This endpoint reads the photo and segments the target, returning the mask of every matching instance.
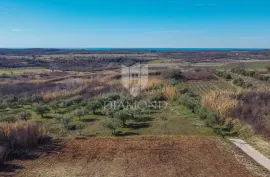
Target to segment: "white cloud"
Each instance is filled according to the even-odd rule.
[[[19,29],[13,29],[10,31],[15,32],[19,32],[23,30]]]

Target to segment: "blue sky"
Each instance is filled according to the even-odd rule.
[[[192,0],[93,0],[0,0],[0,47],[12,47],[16,48],[33,47],[58,47],[83,48],[102,47],[106,48],[119,47],[137,47],[184,48],[270,48],[270,1],[264,0]]]

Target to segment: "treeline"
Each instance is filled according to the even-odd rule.
[[[259,133],[269,138],[270,138],[270,94],[266,92],[246,92],[237,96],[237,99],[239,102],[238,106],[234,109],[233,114],[233,116],[250,125],[256,133]]]
[[[202,50],[185,50],[177,49],[173,50],[151,49],[98,49],[94,50],[78,49],[61,49],[47,48],[49,49],[43,48],[37,48],[31,49],[0,49],[0,55],[15,56],[37,56],[42,55],[73,54],[113,54],[136,54],[140,55],[155,54],[156,57],[172,59],[178,59],[180,58],[186,61],[195,62],[201,61],[226,60],[231,59],[238,60],[242,60],[247,58],[252,59],[269,59],[270,54],[270,50]]]
[[[185,60],[186,61],[194,62],[203,61],[227,60],[246,60],[247,58],[252,59],[269,59],[270,51],[270,50],[232,50],[234,51],[228,50],[195,50],[197,51],[189,50],[184,51],[178,50],[174,50],[176,51],[164,51],[159,53],[159,55],[163,58],[174,59],[178,59],[180,58]]]
[[[183,105],[189,109],[195,114],[199,116],[200,119],[205,121],[206,126],[211,127],[215,133],[216,133],[222,136],[229,136],[236,135],[237,133],[234,129],[232,122],[226,121],[225,120],[221,118],[221,116],[218,112],[211,110],[205,108],[201,103],[201,97],[193,92],[186,88],[182,89],[180,89],[180,93],[181,95],[179,99],[179,103]]]
[[[251,88],[254,86],[251,84],[252,83],[246,82],[241,78],[235,78],[234,80],[230,73],[228,73],[224,71],[222,71],[214,70],[213,73],[217,76],[224,79],[229,80],[233,80],[232,84],[233,83],[235,85],[245,89]]]
[[[270,76],[263,75],[261,74],[257,71],[248,71],[242,68],[234,68],[230,70],[232,71],[230,72],[237,74],[250,77],[263,81],[270,82]]]
[[[117,69],[121,67],[121,65],[129,66],[139,62],[144,63],[148,62],[150,60],[145,59],[129,58],[122,57],[102,58],[88,57],[84,57],[69,59],[60,58],[55,58],[49,61],[48,60],[40,59],[36,58],[36,59],[29,58],[13,59],[8,59],[4,57],[0,57],[0,68],[13,68],[34,67],[40,67],[54,70],[73,71],[85,72],[94,71],[104,70]]]
[[[223,78],[227,80],[232,80],[232,78],[231,74],[228,73],[223,71],[215,70],[213,71],[216,76]]]

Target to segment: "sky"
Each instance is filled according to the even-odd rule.
[[[152,0],[0,0],[0,48],[270,48],[270,1],[266,0]]]

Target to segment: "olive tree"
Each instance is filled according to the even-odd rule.
[[[18,119],[27,121],[27,120],[31,119],[32,115],[29,111],[23,111],[18,114]]]
[[[121,126],[121,122],[118,120],[113,118],[109,118],[109,119],[104,120],[102,123],[104,127],[111,130],[112,135],[115,135],[116,131],[116,129],[120,127]]]
[[[93,100],[95,101],[90,101],[88,105],[88,106],[93,112],[93,114],[96,114],[96,110],[100,109],[102,107],[102,103],[98,100]]]
[[[38,114],[40,114],[43,119],[44,115],[45,114],[47,113],[50,112],[50,109],[48,105],[37,104],[35,108],[35,112]]]
[[[86,111],[83,109],[76,109],[74,113],[74,115],[79,117],[80,120],[82,116],[86,115]]]
[[[119,111],[114,114],[114,118],[115,118],[121,121],[122,125],[122,127],[125,127],[126,123],[126,121],[134,118],[134,114],[130,111],[126,110],[121,110]]]

